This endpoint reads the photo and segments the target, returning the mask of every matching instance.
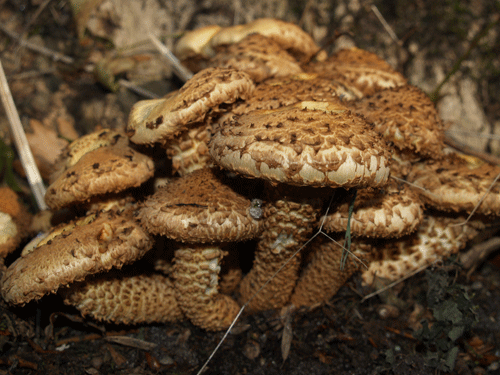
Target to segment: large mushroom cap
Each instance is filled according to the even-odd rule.
[[[215,161],[225,168],[248,176],[296,185],[341,187],[368,186],[380,186],[385,184],[389,175],[389,153],[381,140],[379,135],[372,131],[362,118],[353,114],[339,102],[301,102],[294,105],[274,110],[264,110],[233,117],[217,126],[210,142],[210,152]]]
[[[131,187],[137,187],[154,175],[154,164],[151,158],[134,150],[129,147],[116,145],[98,148],[83,155],[76,164],[70,167],[55,181],[48,187],[45,197],[45,201],[50,208],[55,209],[70,205],[76,202],[83,202],[95,196],[110,193],[116,193]]]
[[[239,25],[223,28],[212,37],[207,45],[208,48],[214,48],[218,46],[232,44],[238,42],[248,35],[254,33],[258,33],[267,37],[275,41],[284,49],[289,51],[301,60],[307,60],[318,52],[319,48],[310,35],[305,32],[297,25],[276,19],[268,18],[261,18],[244,25]],[[216,51],[206,49],[205,53],[213,56]]]
[[[240,241],[252,238],[261,230],[261,221],[252,218],[250,214],[252,203],[248,198],[234,191],[220,174],[209,168],[205,168],[191,173],[183,177],[168,183],[147,199],[144,203],[144,207],[140,210],[139,217],[147,229],[151,233],[163,235],[178,241],[196,243]]]
[[[254,88],[252,80],[246,73],[237,71],[233,69],[207,68],[193,76],[178,92],[165,98],[140,101],[134,105],[130,113],[127,128],[127,134],[134,143],[145,144],[152,144],[156,142],[165,143],[168,139],[173,137],[186,128],[186,124],[203,120],[209,111],[224,103],[232,103],[239,98],[244,99],[248,98]]]
[[[433,102],[419,88],[409,85],[405,85],[394,88],[383,90],[371,96],[347,104],[355,112],[364,116],[367,121],[374,124],[374,130],[382,134],[384,138],[392,143],[401,150],[408,149],[421,155],[434,158],[441,158],[444,145],[444,123],[439,117]]]
[[[79,281],[88,275],[111,269],[112,267],[121,268],[125,263],[129,263],[143,256],[153,243],[152,239],[142,228],[133,216],[135,205],[129,206],[123,211],[115,210],[98,213],[73,222],[56,227],[38,245],[33,251],[17,259],[4,274],[1,283],[1,292],[4,299],[10,304],[23,304],[31,300],[40,298],[47,293],[54,292],[61,286],[67,285],[74,281]]]

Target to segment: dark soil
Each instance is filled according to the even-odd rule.
[[[472,374],[500,373],[500,262],[492,258],[469,276],[451,262],[421,273],[400,284],[382,296],[377,296],[362,302],[362,296],[370,292],[361,287],[359,276],[352,278],[329,303],[312,310],[296,312],[292,318],[293,337],[288,358],[283,362],[281,350],[282,325],[274,312],[243,316],[209,363],[204,374],[422,374],[439,373]],[[212,333],[201,330],[186,322],[172,324],[129,327],[100,324],[80,318],[78,312],[63,305],[58,296],[46,296],[39,302],[13,308],[0,301],[0,374],[196,374],[224,336],[223,332]],[[388,36],[370,8],[371,2],[333,2],[326,7],[320,0],[303,3],[289,1],[285,18],[299,22],[307,31],[321,33],[321,42],[327,44],[340,34],[355,41],[358,46],[378,53],[407,75],[414,69],[416,56],[424,57],[424,74],[416,84],[433,88],[439,83],[432,69],[439,65],[447,74],[458,59],[469,50],[469,56],[455,74],[473,79],[478,86],[477,96],[490,123],[500,122],[499,99],[500,81],[498,21],[484,39],[472,46],[474,36],[493,22],[500,9],[493,2],[421,1],[411,3],[394,1],[374,2],[401,40],[399,47]],[[77,132],[84,135],[98,125],[108,127],[122,127],[132,103],[141,98],[124,90],[113,93],[84,68],[92,51],[105,51],[110,47],[104,39],[86,37],[84,46],[77,38],[72,15],[66,2],[52,2],[34,18],[41,1],[0,0],[0,23],[14,20],[15,32],[42,39],[47,47],[76,58],[74,64],[55,63],[50,58],[19,48],[16,42],[0,31],[0,54],[21,117],[27,129],[29,118],[44,119],[59,105],[64,106],[74,119]],[[227,8],[216,7],[207,2],[199,6],[188,26],[194,27],[210,19],[231,21],[234,16],[231,1]],[[441,321],[445,328],[442,334],[413,337],[420,318],[432,322],[437,330]],[[435,314],[438,305],[449,300],[462,315],[439,320]],[[164,93],[180,84],[174,79],[148,85]],[[446,357],[454,347],[459,349],[453,368],[446,367]],[[455,341],[446,336],[448,331],[459,324],[464,332]],[[5,119],[0,116],[0,131],[5,142],[10,144]],[[31,204],[26,183],[19,178],[27,203]],[[243,5],[261,10],[263,1],[253,1]],[[88,114],[89,108],[97,109],[93,116]],[[62,98],[57,102],[53,98],[57,92]],[[275,16],[256,12],[255,16]],[[7,264],[15,258],[16,254],[7,260]]]

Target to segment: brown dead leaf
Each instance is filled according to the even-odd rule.
[[[33,131],[34,132],[26,134],[27,139],[43,178],[47,178],[51,171],[53,163],[54,163],[61,151],[68,143],[67,141],[59,137],[55,131],[45,126],[39,121],[34,119],[30,119],[30,126]]]

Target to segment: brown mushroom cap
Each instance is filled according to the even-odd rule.
[[[479,161],[477,165],[478,158],[474,160],[465,158],[453,153],[440,160],[428,160],[413,165],[412,170],[407,177],[408,181],[422,188],[416,190],[426,204],[440,210],[457,212],[464,211],[469,213],[473,211],[487,192],[488,193],[475,212],[479,214],[492,215],[499,215],[500,209],[500,187],[498,183],[491,185],[500,172],[500,167]]]
[[[283,77],[301,73],[302,71],[298,63],[293,57],[280,47],[280,45],[271,39],[259,34],[250,34],[237,43],[230,45],[220,51],[208,62],[209,66],[225,68],[230,68],[246,72],[256,83],[272,77]]]
[[[217,126],[209,144],[211,154],[215,161],[223,167],[250,177],[263,178],[271,181],[299,185],[340,187],[369,186],[380,186],[386,183],[389,173],[389,153],[378,135],[372,131],[363,119],[353,114],[339,102],[302,102],[275,110],[257,111],[234,117],[229,121],[225,121]]]
[[[182,60],[198,56],[208,58],[210,57],[203,52],[210,39],[222,28],[218,25],[211,25],[203,27],[185,33],[178,41],[175,46],[174,52],[177,57]]]
[[[371,95],[383,89],[395,87],[408,84],[406,79],[383,60],[373,53],[353,47],[353,48],[341,50],[331,56],[325,61],[311,63],[304,67],[304,71],[317,73],[324,78],[338,80],[357,93],[358,98]]]
[[[118,268],[143,256],[153,243],[152,239],[142,228],[134,217],[135,204],[125,208],[122,212],[115,210],[98,213],[54,228],[49,235],[40,242],[35,250],[19,258],[11,265],[3,276],[1,285],[1,292],[4,299],[10,304],[23,304],[31,300],[40,298],[47,293],[54,292],[60,287],[75,281],[80,281],[88,275],[108,270],[113,267]]]
[[[248,100],[237,102],[233,105],[230,112],[222,116],[225,118],[235,115],[245,114],[257,110],[263,110],[274,109],[295,104],[302,101],[309,101],[324,102],[341,100],[353,100],[356,98],[354,94],[348,90],[345,86],[337,81],[320,78],[318,74],[314,73],[302,73],[293,76],[269,79],[259,83]]]
[[[69,144],[63,149],[54,166],[54,170],[50,177],[50,183],[52,183],[68,169],[76,164],[85,154],[101,147],[110,146],[118,144],[123,145],[128,145],[128,140],[122,133],[109,129],[100,129],[79,138]]]
[[[227,184],[228,180],[223,178],[220,174],[209,168],[205,168],[168,183],[147,199],[139,214],[140,219],[150,233],[164,235],[172,239],[184,242],[199,243],[233,241],[242,241],[252,238],[260,232],[262,222],[253,218],[248,214],[252,204],[249,199],[237,193]]]
[[[362,276],[364,283],[372,285],[375,277],[382,278],[393,281],[400,279],[423,266],[428,265],[437,260],[445,258],[457,252],[485,226],[481,221],[473,220],[463,225],[455,225],[465,222],[465,217],[454,218],[436,215],[426,217],[416,232],[409,236],[398,239],[385,240],[377,246],[373,253],[375,259],[370,262],[369,268],[363,272]],[[357,241],[352,244],[356,246]]]
[[[100,321],[112,322],[118,324],[135,324],[172,322],[182,320],[184,316],[177,303],[172,281],[168,278],[159,274],[141,275],[127,275],[112,272],[102,275],[93,276],[82,282],[73,283],[67,288],[62,288],[57,292],[62,295],[66,304],[74,306],[80,311],[83,316],[89,316]]]
[[[231,69],[213,68],[208,68],[196,74],[176,93],[165,98],[139,101],[133,107],[130,113],[127,128],[127,134],[134,143],[145,144],[152,144],[156,142],[164,143],[169,139],[174,137],[180,132],[186,129],[186,124],[203,120],[209,111],[224,103],[231,103],[239,98],[244,99],[249,97],[254,88],[251,78],[245,73]]]
[[[299,60],[308,60],[319,51],[319,48],[310,35],[305,32],[295,24],[276,19],[268,18],[261,18],[244,25],[239,25],[223,28],[212,37],[206,47],[216,48],[217,46],[237,43],[246,36],[253,33],[258,33],[267,37],[275,41],[284,49],[297,56]],[[214,56],[216,51],[206,49],[204,53]]]
[[[394,180],[390,180],[387,186],[382,189],[358,189],[354,204],[354,209],[351,218],[350,229],[352,236],[381,237],[386,238],[403,236],[415,231],[423,219],[423,205],[420,201],[418,195],[406,185],[399,186]],[[350,199],[338,206],[326,217],[323,223],[323,229],[328,232],[344,232],[347,228]]]
[[[70,168],[48,187],[45,197],[45,201],[50,208],[57,209],[79,202],[84,202],[95,196],[110,193],[116,193],[131,187],[137,187],[154,175],[154,164],[151,158],[132,149],[133,148],[116,145],[99,148],[85,154],[76,164]]]
[[[364,116],[366,120],[374,125],[374,130],[381,134],[386,140],[392,142],[399,150],[409,149],[421,155],[434,158],[441,158],[444,145],[444,124],[438,114],[433,102],[419,88],[409,85],[406,85],[384,90],[358,101],[350,102],[346,104],[355,112]]]
[[[32,218],[28,211],[20,201],[16,193],[10,187],[0,187],[0,258],[4,258],[10,253],[15,250],[20,243],[22,239],[27,237],[30,233],[30,229],[29,229]]]

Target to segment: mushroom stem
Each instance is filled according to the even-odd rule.
[[[176,250],[174,258],[173,278],[177,293],[177,300],[187,318],[195,325],[208,330],[220,330],[229,327],[241,308],[231,297],[218,293],[218,277],[220,270],[220,263],[224,253],[219,247],[212,245],[198,245],[190,244]]]
[[[308,199],[307,196],[319,196],[303,193],[311,189],[300,187],[295,187],[283,185],[273,189],[272,194],[279,194],[279,190],[286,192],[280,195],[284,198],[278,199],[264,208],[265,229],[257,245],[253,266],[250,272],[243,279],[240,286],[241,301],[248,302],[247,310],[252,311],[261,311],[283,307],[288,301],[298,279],[301,257],[300,253],[294,254],[304,244],[312,233],[320,207],[320,199]],[[260,289],[270,278],[274,278],[261,290]],[[283,264],[289,261],[281,270]]]
[[[313,254],[307,266],[302,273],[290,300],[291,305],[295,308],[299,308],[302,306],[312,306],[323,303],[327,301],[334,296],[352,274],[359,268],[360,263],[349,254],[345,267],[342,267],[342,256],[343,250],[341,245],[323,237],[319,237],[310,245],[314,246]],[[366,260],[366,256],[370,257],[371,246],[366,244],[356,244],[351,250],[357,258],[361,256]]]

